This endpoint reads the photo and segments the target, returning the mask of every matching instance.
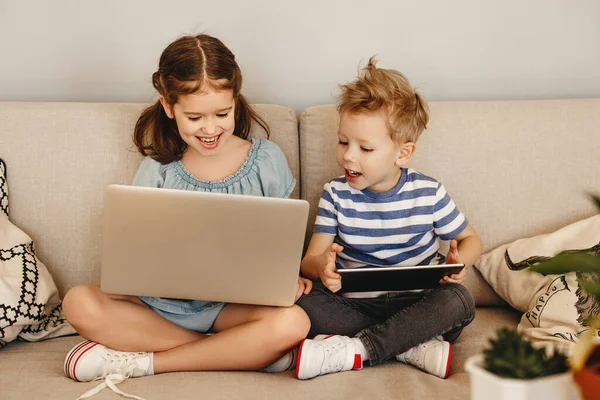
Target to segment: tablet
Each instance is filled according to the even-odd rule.
[[[378,267],[372,268],[338,269],[337,272],[342,276],[342,292],[396,291],[423,289],[429,289],[438,286],[441,278],[448,275],[457,274],[464,268],[464,264],[442,264],[440,265],[432,265],[397,267]]]

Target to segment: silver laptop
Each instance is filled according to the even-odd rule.
[[[294,304],[309,208],[308,201],[298,200],[116,185],[110,185],[106,190],[104,213],[101,285],[101,290],[108,293],[279,306],[289,306]]]

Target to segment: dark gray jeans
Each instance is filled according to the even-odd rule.
[[[461,284],[448,283],[437,288],[419,292],[410,292],[390,293],[378,298],[368,299],[345,298],[317,284],[310,293],[301,297],[296,303],[309,315],[311,323],[310,337],[320,334],[336,334],[359,338],[368,352],[370,365],[375,365],[383,362],[439,335],[443,335],[445,340],[452,342],[459,336],[462,331],[475,317],[475,308],[473,298],[468,290]]]

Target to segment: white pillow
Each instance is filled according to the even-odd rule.
[[[600,252],[600,214],[564,227],[552,233],[518,240],[501,246],[487,253],[483,254],[475,265],[485,279],[503,299],[516,309],[524,313],[519,324],[518,329],[535,342],[557,346],[568,352],[572,343],[578,340],[579,335],[588,329],[584,322],[591,313],[598,312],[599,306],[595,300],[579,287],[576,273],[544,276],[529,270],[527,266],[565,251]]]
[[[65,319],[62,312],[61,303],[55,284],[48,270],[36,256],[33,242],[29,236],[9,221],[8,214],[8,190],[6,182],[6,171],[4,162],[0,159],[0,348],[18,337],[23,340],[34,341],[75,333],[74,329]]]

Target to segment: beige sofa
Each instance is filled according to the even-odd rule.
[[[431,104],[431,124],[421,139],[411,166],[442,181],[458,205],[481,235],[486,250],[511,240],[548,231],[594,213],[582,193],[589,190],[598,190],[600,174],[598,151],[600,147],[600,99],[496,102],[447,102]],[[99,281],[103,189],[110,183],[130,183],[141,158],[132,149],[131,133],[143,104],[39,103],[0,103],[0,155],[7,163],[11,219],[35,240],[38,255],[53,275],[62,295],[74,285]],[[309,381],[297,381],[291,372],[272,375],[254,372],[229,372],[177,373],[129,380],[119,385],[123,390],[150,399],[429,399],[464,399],[469,397],[469,378],[463,367],[466,358],[481,351],[496,327],[516,326],[520,315],[507,307],[473,268],[467,283],[478,305],[476,318],[455,344],[450,378],[442,380],[397,362],[353,372],[325,376]],[[311,107],[304,112],[299,121],[289,108],[271,105],[257,105],[258,110],[271,125],[272,139],[281,146],[299,183],[293,196],[310,200],[312,220],[323,183],[340,173],[335,164],[337,114],[332,106]],[[63,375],[62,368],[66,352],[82,338],[64,337],[37,343],[13,342],[0,351],[0,399],[74,399],[97,383],[75,383]],[[94,397],[98,399],[117,399],[117,395],[106,389]]]

